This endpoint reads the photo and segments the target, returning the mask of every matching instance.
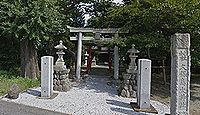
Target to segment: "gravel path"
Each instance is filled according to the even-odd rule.
[[[136,102],[136,99],[132,98],[127,98],[119,97],[117,94],[117,88],[113,85],[110,86],[106,83],[110,80],[106,77],[102,78],[93,76],[89,76],[85,81],[86,82],[81,82],[81,83],[74,86],[70,91],[66,92],[59,92],[58,96],[57,96],[53,99],[39,99],[38,96],[40,93],[40,88],[31,89],[27,92],[20,94],[19,98],[15,100],[11,100],[4,98],[2,99],[4,100],[22,104],[38,107],[44,109],[51,110],[64,113],[76,115],[113,115],[111,114],[118,115],[122,115],[126,114],[131,115],[145,115],[149,113],[138,113],[134,112],[130,105],[130,102]],[[164,115],[165,113],[169,113],[169,108],[163,104],[160,103],[156,101],[151,101],[151,103],[156,109],[159,113],[159,115]]]

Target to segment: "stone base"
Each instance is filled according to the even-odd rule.
[[[65,62],[60,61],[56,61],[56,64],[54,65],[59,66],[61,67],[64,66]]]
[[[130,98],[135,98],[136,96],[136,91],[132,91],[134,90],[130,91],[125,89],[121,89],[123,90],[119,91],[119,96]]]
[[[59,94],[57,93],[52,93],[54,94],[50,96],[52,97],[37,97],[40,99],[53,99]]]
[[[71,89],[71,85],[67,84],[62,84],[64,85],[55,85],[53,86],[53,90],[57,91],[61,91],[66,92],[70,90]]]
[[[124,97],[131,98],[135,98],[136,96],[136,90],[137,89],[133,88],[137,86],[133,86],[133,84],[131,80],[124,80],[122,84],[120,86],[118,90],[118,95]]]
[[[130,103],[130,104],[134,111],[139,112],[145,112],[158,114],[158,112],[151,104],[149,109],[140,109],[137,105],[137,103],[131,102]]]
[[[67,69],[63,71],[60,71],[56,73],[57,72],[54,73],[53,84],[53,90],[58,91],[62,91],[66,92],[70,90],[71,88],[71,83],[68,76],[69,76],[69,71],[68,70],[70,69]],[[65,71],[67,72],[65,73],[64,71]]]

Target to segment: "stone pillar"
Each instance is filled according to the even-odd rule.
[[[114,79],[116,79],[117,80],[119,76],[119,56],[118,51],[119,53],[119,49],[116,45],[114,48]],[[119,34],[117,33],[114,34],[114,39],[118,39],[119,38]]]
[[[117,81],[119,74],[119,58],[118,49],[119,49],[116,45],[114,48],[114,79],[116,79]]]
[[[190,57],[190,34],[179,34],[177,33],[171,37],[171,103],[170,107],[171,115],[189,115],[189,109],[190,91],[190,64],[191,66]]]
[[[91,63],[90,62],[92,53],[91,49],[92,50],[91,46],[89,46],[88,50],[88,54],[87,67],[87,72],[88,74],[91,68]]]
[[[109,69],[109,73],[111,73],[112,69],[112,58],[110,49],[110,47],[108,51],[109,57],[108,63]]]
[[[137,94],[137,106],[141,109],[149,109],[150,107],[150,92],[151,88],[150,90],[151,84],[151,60],[145,59],[139,59],[138,62],[138,74],[137,87],[138,85]]]
[[[81,79],[80,78],[81,66],[81,59],[82,45],[82,37],[83,37],[81,32],[79,32],[78,41],[78,48],[77,57],[77,61],[76,74],[77,80]]]
[[[51,56],[43,56],[41,59],[41,97],[51,97],[53,94],[53,57]]]

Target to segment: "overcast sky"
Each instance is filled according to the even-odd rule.
[[[122,0],[114,0],[114,2],[118,3],[122,3]]]

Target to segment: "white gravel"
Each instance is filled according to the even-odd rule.
[[[14,100],[6,99],[8,98],[3,98],[3,100],[9,101],[13,102],[41,108],[60,112],[69,114],[78,115],[113,115],[111,114],[118,115],[145,115],[150,113],[140,113],[134,112],[130,105],[130,102],[136,102],[136,99],[132,98],[127,98],[119,97],[117,94],[117,89],[115,86],[111,86],[107,85],[108,78],[103,78],[92,76],[91,76],[87,78],[86,82],[84,82],[80,84],[73,87],[70,91],[66,92],[59,92],[58,96],[53,99],[39,99],[38,96],[40,92],[40,88],[31,89],[27,92],[21,93],[18,99]],[[155,101],[151,101],[151,103],[156,109],[159,113],[159,115],[164,115],[165,113],[169,113],[169,107],[160,103]]]

